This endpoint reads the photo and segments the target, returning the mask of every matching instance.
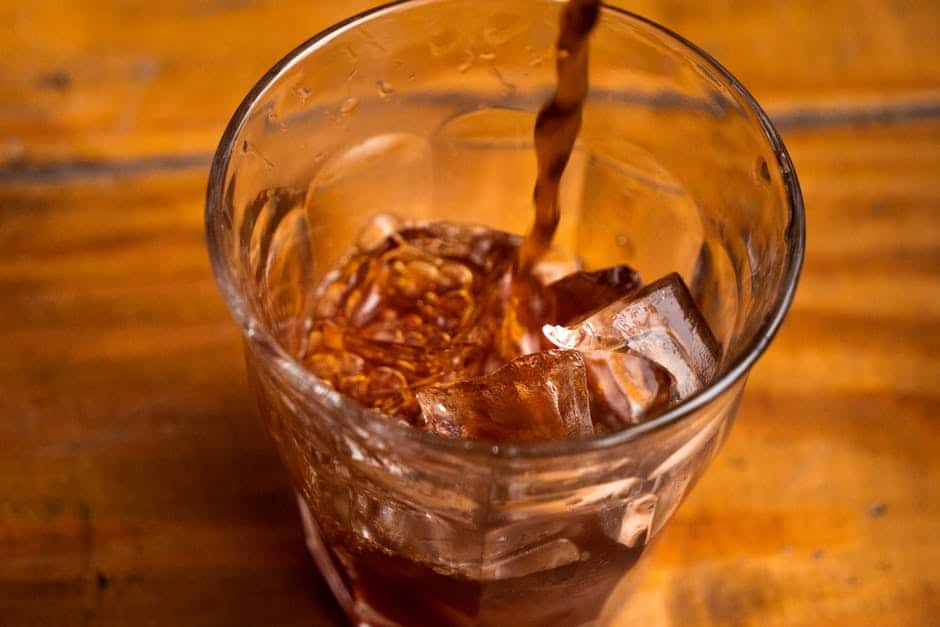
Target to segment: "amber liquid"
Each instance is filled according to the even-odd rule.
[[[588,88],[588,39],[600,13],[598,0],[571,0],[563,10],[557,44],[557,88],[538,114],[534,132],[538,169],[534,191],[535,221],[522,242],[495,235],[484,247],[488,236],[476,234],[480,242],[464,247],[442,238],[442,251],[428,249],[430,239],[414,233],[388,240],[382,247],[350,260],[321,299],[307,364],[323,379],[368,406],[418,424],[421,418],[412,391],[415,387],[480,374],[521,353],[531,351],[548,308],[532,270],[550,248],[559,220],[559,185],[581,126],[582,111]],[[643,552],[642,542],[631,549],[605,534],[599,515],[585,515],[557,534],[571,541],[581,551],[578,560],[515,575],[482,577],[440,572],[402,555],[390,555],[351,536],[331,537],[313,547],[321,568],[332,570],[334,583],[341,581],[353,605],[346,608],[354,621],[372,624],[435,625],[577,625],[596,619],[614,588]],[[476,235],[456,233],[459,242],[470,242]]]
[[[583,106],[588,92],[588,69],[589,37],[598,18],[600,2],[596,0],[570,0],[562,13],[556,49],[556,91],[540,110],[535,123],[534,140],[537,162],[537,177],[533,194],[535,219],[520,248],[514,266],[510,293],[500,346],[503,357],[511,357],[513,349],[521,345],[526,350],[533,350],[533,343],[516,340],[532,335],[551,313],[533,273],[534,266],[549,250],[560,220],[559,197],[560,183],[581,127]]]
[[[559,36],[556,44],[557,56],[556,64],[557,84],[554,94],[541,109],[536,119],[534,138],[537,161],[537,178],[533,195],[535,210],[535,220],[519,251],[515,269],[517,277],[524,278],[529,276],[534,265],[549,249],[560,218],[558,202],[560,182],[581,127],[583,106],[588,92],[588,64],[589,36],[598,18],[600,2],[596,0],[570,0],[562,13]]]
[[[587,520],[581,529],[568,529],[567,534],[589,558],[574,563],[517,577],[483,580],[439,573],[415,561],[365,548],[351,548],[351,544],[340,544],[332,550],[336,559],[347,567],[345,578],[357,604],[397,624],[408,626],[480,626],[553,627],[584,624],[597,619],[614,589],[639,558],[645,547],[628,548],[609,539]],[[375,619],[367,615],[356,615],[353,620],[375,624]]]

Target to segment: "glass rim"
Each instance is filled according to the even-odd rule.
[[[737,94],[755,116],[776,156],[790,211],[789,221],[785,234],[787,254],[786,265],[771,314],[764,321],[747,347],[722,375],[692,396],[652,419],[594,439],[512,443],[451,439],[413,427],[368,409],[335,391],[290,355],[253,314],[240,291],[232,271],[225,262],[221,231],[214,228],[224,195],[226,174],[239,132],[267,89],[305,56],[346,31],[404,6],[445,4],[450,0],[393,0],[335,23],[297,46],[267,71],[245,96],[227,125],[213,158],[209,175],[204,216],[207,242],[212,270],[226,305],[248,342],[264,349],[268,359],[305,392],[330,400],[329,404],[370,432],[445,452],[501,458],[548,458],[604,451],[675,424],[713,402],[749,372],[778,331],[793,301],[804,257],[805,241],[805,216],[802,194],[795,169],[782,139],[766,113],[746,88],[721,64],[704,50],[675,32],[649,19],[618,7],[602,4],[603,11],[640,23],[671,39],[719,74]],[[560,3],[564,0],[544,0],[548,3]]]

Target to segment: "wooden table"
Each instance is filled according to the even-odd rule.
[[[202,203],[210,154],[239,98],[276,58],[325,25],[371,4],[366,1],[341,2],[209,0],[23,2],[0,2],[0,407],[0,621],[1,625],[336,625],[341,618],[306,554],[287,482],[246,391],[239,339],[210,278],[202,234]],[[622,625],[940,625],[940,89],[940,3],[924,1],[694,3],[640,0],[630,6],[699,42],[727,64],[764,103],[784,134],[803,184],[808,212],[808,255],[800,291],[784,330],[752,375],[740,417],[728,444],[666,533]]]

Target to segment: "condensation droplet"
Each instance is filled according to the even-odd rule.
[[[359,104],[359,100],[354,97],[350,97],[345,100],[342,104],[339,109],[340,113],[344,115],[348,115],[354,112],[358,108]]]
[[[395,90],[390,84],[383,80],[378,80],[376,84],[377,86],[377,91],[379,96],[382,100],[386,100],[390,99],[395,92]]]
[[[508,97],[512,95],[516,92],[516,85],[505,77],[495,64],[490,66],[490,70],[493,75],[500,83],[500,92],[503,97]]]
[[[303,105],[305,104],[312,94],[312,89],[306,86],[298,86],[294,88],[294,92]]]
[[[762,157],[758,157],[756,167],[756,171],[758,178],[764,182],[769,184],[772,180],[770,170],[767,161]]]
[[[632,257],[635,253],[635,246],[633,241],[627,234],[618,234],[615,238],[616,245],[625,251],[624,252],[627,256]]]
[[[518,15],[503,12],[491,15],[488,19],[482,33],[484,41],[491,45],[499,45],[508,41],[523,31],[524,27]]]
[[[430,51],[433,56],[439,57],[444,55],[453,50],[457,43],[457,33],[452,29],[447,29],[432,34],[429,38],[428,42]]]

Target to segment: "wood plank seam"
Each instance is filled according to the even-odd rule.
[[[77,159],[50,161],[37,161],[21,158],[0,163],[0,184],[58,184],[106,178],[123,178],[207,168],[212,160],[212,152],[193,152],[192,153],[166,154],[120,159]],[[929,91],[926,97],[908,97],[887,102],[838,105],[823,105],[801,104],[768,108],[768,114],[780,131],[822,130],[841,127],[869,126],[874,124],[897,125],[940,119],[940,96]]]

